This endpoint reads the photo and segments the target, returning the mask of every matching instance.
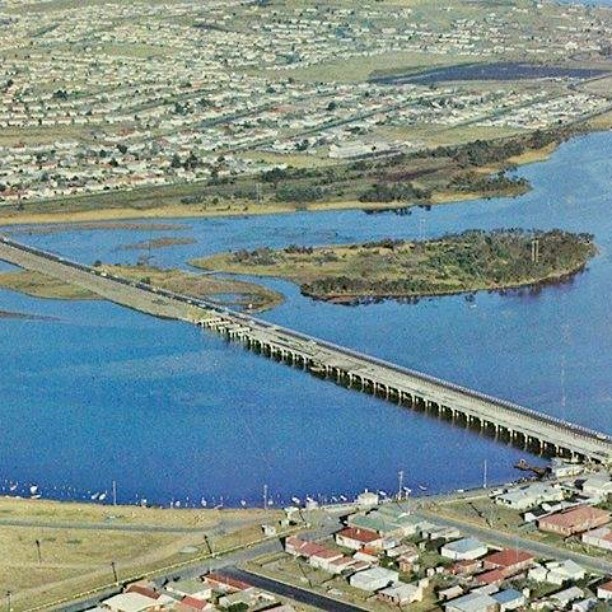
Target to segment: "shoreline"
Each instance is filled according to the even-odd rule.
[[[387,211],[404,208],[409,209],[417,207],[445,205],[481,199],[491,199],[501,197],[520,197],[530,188],[513,193],[486,193],[455,191],[444,191],[434,192],[428,202],[365,202],[353,200],[301,203],[267,203],[251,205],[245,202],[227,203],[223,202],[214,208],[197,204],[170,204],[166,206],[136,208],[124,207],[89,210],[26,213],[18,211],[9,213],[3,212],[0,204],[0,227],[47,225],[76,225],[89,223],[116,222],[142,220],[163,220],[196,218],[245,217],[303,212],[325,212],[350,210],[371,211]],[[508,158],[503,164],[483,167],[474,169],[479,174],[493,173],[510,164],[520,166],[547,161],[563,142],[554,142],[540,149],[528,151],[520,155]],[[70,202],[70,199],[51,201],[50,206],[58,206],[62,202]],[[593,130],[586,133],[593,133],[606,130]]]

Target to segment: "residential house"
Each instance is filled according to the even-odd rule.
[[[513,576],[529,568],[534,562],[535,558],[533,554],[517,549],[506,549],[489,554],[483,560],[483,566],[485,570],[500,570],[505,577]]]
[[[354,550],[360,550],[366,546],[373,548],[382,549],[383,545],[383,539],[376,532],[356,527],[348,527],[335,534],[335,542],[340,546]]]
[[[537,522],[538,528],[543,531],[560,535],[566,537],[571,535],[589,530],[605,525],[610,519],[609,513],[603,510],[586,505],[573,508],[565,511],[540,518]]]
[[[377,597],[385,602],[396,606],[400,606],[422,601],[423,597],[424,586],[421,583],[417,584],[410,584],[399,582],[378,592]]]
[[[488,550],[487,546],[475,538],[470,537],[447,543],[440,550],[440,554],[445,557],[456,560],[462,560],[466,559],[471,560],[481,557],[487,554]]]
[[[445,604],[445,612],[497,612],[498,608],[498,602],[489,595],[482,593],[469,593],[456,599],[452,600]]]
[[[600,528],[588,531],[582,535],[582,540],[585,544],[606,550],[612,551],[612,528],[609,526],[605,526]]]
[[[612,580],[608,580],[608,581],[602,584],[597,587],[597,597],[605,601],[612,601]]]
[[[573,601],[584,598],[584,591],[580,588],[572,585],[571,587],[550,595],[548,599],[561,609],[567,608]]]
[[[523,592],[513,589],[506,589],[490,595],[499,605],[499,612],[504,612],[517,609],[522,608],[526,605],[527,599]]]
[[[553,486],[542,483],[537,483],[519,488],[510,490],[495,497],[495,503],[501,505],[507,506],[520,511],[529,509],[542,503],[548,501],[562,501],[564,498],[564,493],[560,486]]]
[[[375,592],[399,581],[399,575],[397,571],[379,567],[374,567],[354,574],[350,577],[349,582],[354,587],[371,592]]]

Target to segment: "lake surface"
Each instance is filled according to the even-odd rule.
[[[505,81],[536,79],[556,79],[560,78],[587,79],[606,74],[607,70],[576,68],[567,68],[559,66],[541,65],[511,62],[496,62],[494,63],[480,63],[460,65],[438,68],[416,73],[400,74],[383,77],[376,77],[369,80],[374,83],[389,85],[400,85],[410,83],[425,85],[441,82],[454,81],[486,80]]]
[[[395,491],[398,470],[405,470],[405,483],[416,491],[421,484],[429,492],[480,485],[486,459],[489,482],[503,482],[518,476],[511,465],[525,453],[480,436],[345,389],[249,353],[184,323],[161,321],[105,302],[69,302],[35,299],[0,290],[0,310],[44,315],[48,320],[0,319],[0,419],[4,442],[0,449],[0,488],[25,495],[34,483],[45,497],[88,499],[117,483],[118,501],[193,504],[260,503],[264,483],[278,505],[291,497],[353,495],[366,487]],[[612,218],[611,214],[612,132],[578,138],[562,146],[548,162],[522,168],[519,173],[532,181],[535,190],[520,198],[477,201],[414,211],[409,216],[369,215],[357,211],[177,221],[174,229],[75,229],[45,233],[17,227],[6,231],[17,239],[83,261],[133,262],[148,251],[124,250],[123,246],[163,236],[195,239],[195,243],[151,251],[152,264],[184,267],[188,258],[227,249],[348,242],[392,238],[430,237],[471,228],[520,227],[594,232],[600,252],[585,272],[567,284],[532,293],[505,295],[479,293],[472,305],[461,296],[424,300],[410,306],[391,301],[359,307],[336,306],[303,298],[295,285],[272,279],[264,282],[286,294],[286,303],[262,316],[272,321],[612,434],[612,307]]]

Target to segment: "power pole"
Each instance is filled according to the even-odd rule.
[[[113,573],[114,580],[115,584],[118,584],[118,578],[115,561],[111,561],[111,563],[110,563]]]
[[[113,505],[116,506],[117,504],[117,489],[116,482],[114,479],[112,482],[112,487]]]
[[[485,458],[483,468],[483,488],[487,489],[487,461]]]
[[[41,544],[40,540],[36,538],[35,542],[37,550],[37,556],[39,565],[40,564],[42,563]]]
[[[532,263],[538,263],[539,261],[539,240],[536,236],[532,239],[531,248],[531,257]]]
[[[264,511],[266,511],[267,513],[268,503],[268,485],[264,483],[263,490],[263,499]]]
[[[397,494],[398,501],[401,501],[402,497],[403,485],[404,473],[403,469],[398,472],[398,496]]]

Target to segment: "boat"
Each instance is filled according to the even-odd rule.
[[[105,500],[107,495],[106,492],[99,494],[98,502],[99,501],[103,501]]]
[[[429,488],[428,487],[424,485],[420,484],[418,486],[420,490],[425,491]]]

